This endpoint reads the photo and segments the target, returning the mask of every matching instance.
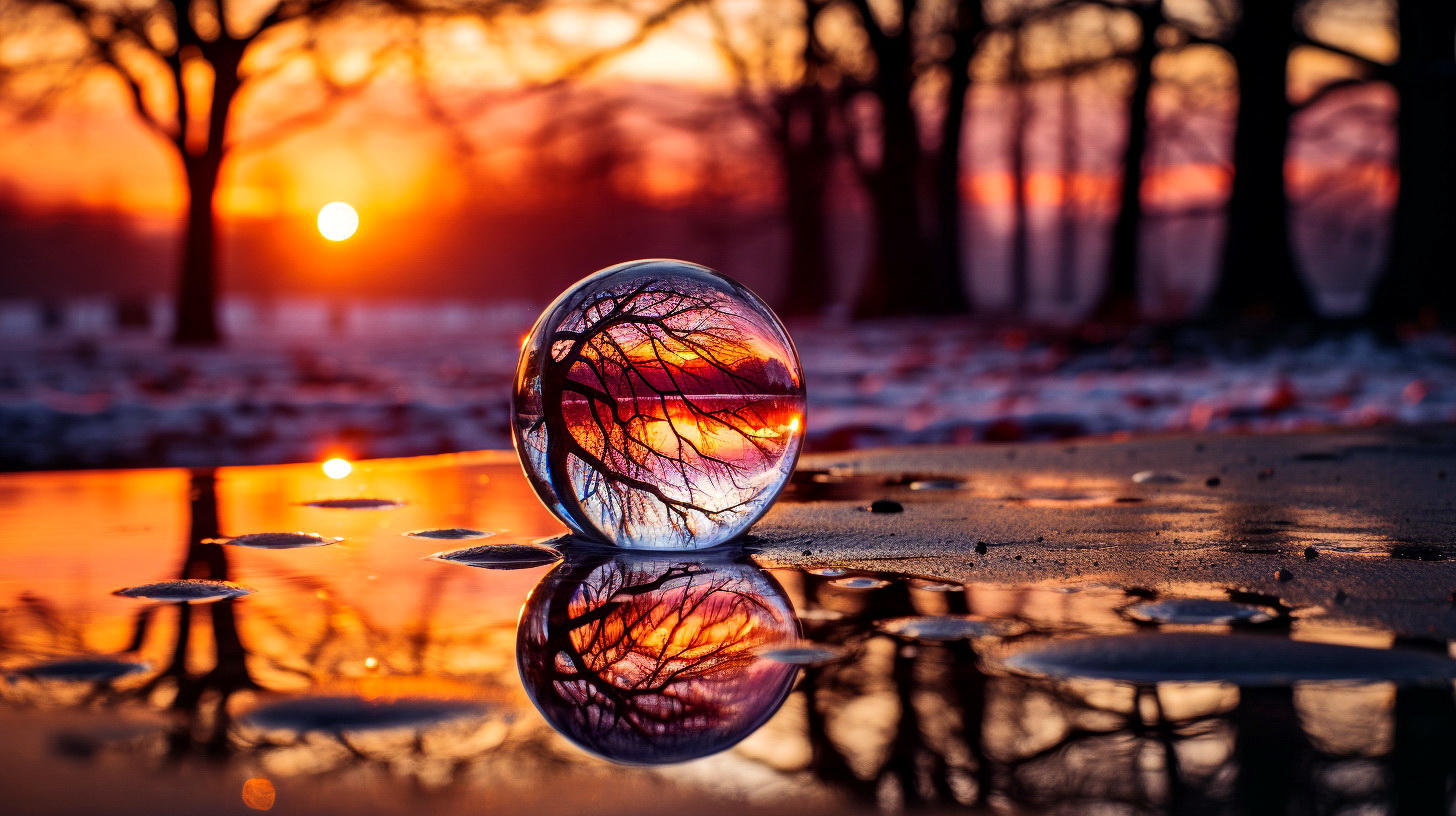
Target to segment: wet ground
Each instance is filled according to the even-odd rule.
[[[1119,443],[920,449],[806,457],[788,493],[743,547],[683,554],[631,555],[567,539],[530,493],[510,453],[357,463],[338,480],[311,466],[0,475],[0,728],[4,813],[684,812],[1295,813],[1446,813],[1452,809],[1456,560],[1456,431],[1438,428],[1272,437],[1178,438]]]

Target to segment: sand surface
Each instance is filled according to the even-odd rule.
[[[972,583],[1064,585],[1069,591],[1098,586],[1150,590],[1168,596],[1229,597],[1230,593],[1256,593],[1295,609],[1306,619],[1321,617],[1420,639],[1456,637],[1456,427],[1442,426],[1266,436],[1187,436],[1135,440],[894,449],[804,456],[792,487],[754,531],[764,566],[853,567]],[[901,502],[904,512],[870,512],[864,508],[875,498]]]

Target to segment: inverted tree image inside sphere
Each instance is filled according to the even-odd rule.
[[[705,267],[680,261],[646,259],[610,267],[579,281],[547,308],[524,343],[515,381],[513,438],[528,479],[546,506],[571,529],[585,537],[632,549],[694,549],[714,546],[742,534],[768,509],[788,479],[802,446],[805,404],[801,363],[785,328],[765,303],[743,286]]]
[[[765,646],[796,641],[802,633],[785,591],[769,574],[754,564],[598,549],[574,554],[544,577],[523,606],[517,638],[517,666],[528,696],[551,726],[583,749],[618,763],[653,765],[681,762],[724,751],[750,735],[778,711],[792,689],[799,668],[760,656]]]

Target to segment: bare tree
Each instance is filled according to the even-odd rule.
[[[1030,92],[1031,81],[1026,67],[1024,23],[1014,20],[1009,31],[1007,82],[1010,108],[1007,141],[1007,162],[1011,191],[1012,231],[1008,272],[1011,291],[1009,309],[1013,315],[1025,316],[1031,300],[1031,228],[1028,195],[1029,135],[1034,112]]]
[[[309,0],[242,9],[222,0],[189,0],[120,5],[89,0],[13,0],[53,24],[52,38],[78,38],[81,48],[54,60],[70,62],[47,71],[65,83],[75,83],[99,68],[121,80],[137,120],[165,146],[180,164],[185,182],[187,204],[177,288],[173,340],[180,344],[214,345],[222,339],[217,322],[217,191],[224,160],[235,147],[234,106],[242,94],[276,76],[282,65],[297,59],[311,67],[323,90],[316,105],[305,104],[277,124],[270,137],[322,118],[334,101],[359,89],[373,77],[373,70],[345,82],[337,75],[331,62],[318,51],[320,24],[358,9],[350,0]],[[263,41],[285,46],[282,60],[262,66],[245,59]]]
[[[944,92],[940,103],[943,108],[936,149],[930,161],[932,207],[929,235],[929,265],[937,288],[932,293],[935,298],[950,298],[949,309],[971,311],[974,307],[973,294],[965,282],[963,256],[966,241],[964,226],[965,197],[962,180],[968,158],[964,146],[970,123],[970,95],[972,84],[972,63],[982,50],[990,28],[985,0],[956,0],[945,14],[944,32],[950,46],[949,54],[944,59],[943,72]]]
[[[1154,62],[1161,49],[1158,39],[1159,30],[1167,21],[1163,0],[1145,0],[1127,6],[1137,23],[1137,46],[1126,56],[1133,75],[1125,116],[1126,130],[1121,162],[1122,177],[1116,218],[1113,225],[1111,253],[1103,292],[1093,310],[1094,319],[1104,322],[1122,324],[1135,322],[1140,316],[1140,253],[1144,219],[1144,182],[1147,170],[1151,103],[1154,80]]]
[[[835,158],[830,132],[833,109],[834,76],[818,32],[819,20],[828,6],[827,0],[801,0],[785,8],[771,3],[760,10],[763,16],[733,23],[715,6],[709,7],[716,43],[735,80],[735,99],[771,150],[778,165],[787,238],[787,289],[782,298],[784,313],[794,316],[820,315],[833,297],[832,274],[828,241],[827,186],[831,181]],[[786,72],[779,66],[787,61],[793,66]],[[793,54],[786,60],[784,50]]]
[[[1397,124],[1399,186],[1389,255],[1383,275],[1371,295],[1368,308],[1374,320],[1390,324],[1424,317],[1456,325],[1456,253],[1451,240],[1456,224],[1456,152],[1451,149],[1450,133],[1456,132],[1456,4],[1435,0],[1400,0],[1397,4],[1397,27],[1401,56],[1387,73],[1380,65],[1369,66],[1378,75],[1388,74],[1397,90],[1399,110]]]
[[[964,313],[969,308],[960,260],[960,203],[959,188],[963,118],[970,81],[969,66],[984,36],[986,15],[981,0],[949,0],[944,3],[904,0],[883,6],[864,0],[844,0],[842,19],[852,22],[855,34],[829,48],[845,81],[841,85],[850,156],[869,198],[873,239],[868,267],[853,309],[858,316]],[[927,153],[917,99],[933,77],[941,81],[936,104],[944,115],[938,155]],[[933,168],[939,183],[926,184],[927,168]],[[943,207],[929,212],[927,206],[938,201]],[[957,194],[949,196],[947,185],[955,185]]]
[[[225,160],[241,146],[237,112],[239,99],[256,99],[266,86],[289,96],[289,109],[260,132],[247,133],[246,143],[255,147],[327,118],[340,100],[363,91],[398,51],[421,82],[421,21],[450,21],[467,17],[489,20],[506,11],[518,17],[539,11],[548,0],[268,0],[260,5],[237,5],[226,0],[153,0],[121,4],[92,0],[6,0],[6,13],[15,5],[49,23],[53,40],[80,42],[78,49],[50,56],[31,73],[73,84],[98,69],[120,79],[137,120],[167,148],[183,170],[187,205],[175,303],[174,344],[215,345],[223,340],[218,322],[218,189]],[[698,0],[665,0],[638,7],[638,27],[620,42],[563,60],[559,76],[542,81],[545,86],[582,74],[643,41],[654,30]],[[372,17],[411,23],[375,30],[366,70],[345,74],[323,43],[330,23]],[[424,118],[443,124],[459,124],[458,117],[431,92],[417,95]],[[286,85],[299,65],[308,66],[315,89],[304,91]],[[36,100],[56,100],[57,93],[31,95]],[[457,132],[452,146],[463,148]]]

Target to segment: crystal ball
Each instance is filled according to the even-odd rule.
[[[790,337],[770,308],[747,288],[703,266],[674,260],[641,260],[606,268],[576,283],[546,309],[524,342],[513,389],[513,441],[530,483],[547,507],[574,532],[588,538],[630,549],[679,550],[711,547],[739,536],[766,512],[790,476],[802,446],[805,402],[801,365]]]

